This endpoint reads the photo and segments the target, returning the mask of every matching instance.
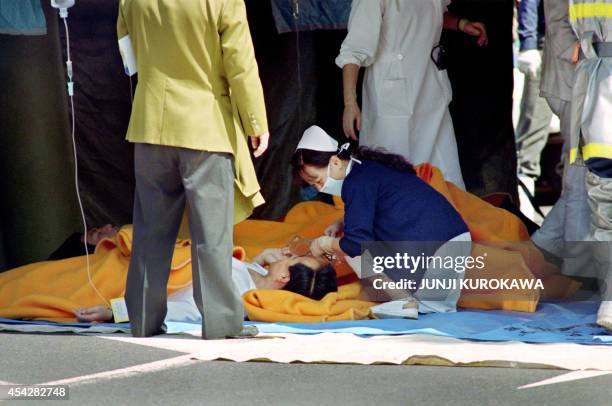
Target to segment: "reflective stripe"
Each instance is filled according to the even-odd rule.
[[[582,151],[585,160],[592,158],[605,158],[612,159],[612,145],[606,144],[588,144],[583,147]]]
[[[582,149],[582,156],[585,161],[592,158],[601,158],[612,159],[612,145],[606,144],[587,144]],[[574,163],[576,159],[577,155],[577,148],[572,148],[570,151],[570,163]]]
[[[569,13],[570,21],[574,22],[578,19],[601,17],[607,17],[612,18],[612,3],[606,2],[600,2],[598,3],[586,3],[572,4],[569,9]]]
[[[577,148],[575,147],[573,148],[571,148],[570,153],[569,161],[570,163],[571,164],[575,162],[577,155]]]

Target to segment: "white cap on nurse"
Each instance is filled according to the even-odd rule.
[[[296,150],[303,149],[325,152],[337,152],[338,148],[338,142],[325,132],[324,130],[317,126],[312,126],[305,130],[303,135],[297,146]]]

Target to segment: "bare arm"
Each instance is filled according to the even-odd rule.
[[[355,64],[348,64],[343,67],[343,78],[344,102],[345,106],[349,104],[357,104],[356,91],[357,81],[360,67]]]
[[[357,140],[357,131],[361,131],[361,112],[357,103],[357,96],[356,89],[360,66],[350,63],[343,66],[343,89],[344,99],[343,128],[345,135],[353,140]]]
[[[488,41],[488,38],[485,25],[480,22],[472,22],[467,19],[456,16],[446,11],[443,18],[443,28],[449,30],[457,30],[478,38],[476,43],[480,46],[487,45]]]
[[[76,319],[80,322],[104,322],[113,320],[113,315],[112,310],[103,305],[97,305],[95,306],[76,309],[74,312]]]

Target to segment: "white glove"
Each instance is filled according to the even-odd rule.
[[[528,76],[532,78],[536,77],[541,65],[542,61],[540,52],[536,49],[529,49],[531,50],[521,51],[517,59],[517,63],[519,71]]]
[[[343,220],[338,220],[326,228],[324,232],[324,235],[334,237],[339,237],[344,231],[344,224]]]

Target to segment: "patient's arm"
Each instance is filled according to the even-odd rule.
[[[285,248],[267,248],[259,254],[252,259],[252,262],[256,263],[263,266],[271,264],[291,257],[291,253]]]
[[[81,308],[74,311],[75,316],[79,322],[104,322],[113,320],[113,315],[112,310],[102,305],[97,305],[92,307]]]

